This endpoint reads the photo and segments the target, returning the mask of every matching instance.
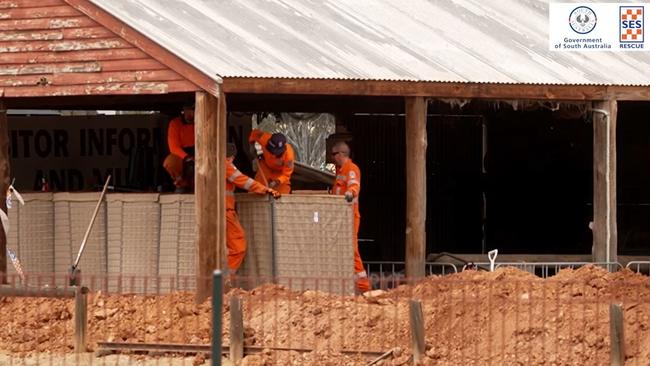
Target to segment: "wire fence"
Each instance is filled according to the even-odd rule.
[[[29,275],[23,279],[10,276],[0,290],[0,365],[209,365],[213,361],[250,365],[405,365],[567,365],[572,364],[609,365],[622,359],[625,365],[650,365],[650,281],[646,275],[630,270],[607,271],[609,265],[566,266],[553,277],[543,278],[517,268],[497,265],[494,272],[467,270],[458,273],[441,265],[432,270],[450,270],[443,275],[432,275],[416,282],[406,278],[362,295],[340,294],[341,289],[353,287],[353,278],[274,278],[223,278],[214,282],[223,288],[213,300],[222,300],[216,307],[211,300],[196,304],[194,290],[197,278],[191,277],[145,277],[139,276],[83,277],[82,287],[66,286],[66,275]],[[219,337],[213,337],[213,310],[221,322]],[[392,267],[381,266],[374,273],[393,273]],[[212,352],[222,354],[223,358],[210,358]]]

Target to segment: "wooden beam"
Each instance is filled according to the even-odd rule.
[[[526,99],[575,101],[615,99],[620,100],[650,100],[650,87],[636,86],[562,85],[518,84],[486,83],[430,82],[367,80],[298,79],[274,78],[224,78],[222,87],[225,93],[237,93],[300,94],[390,96],[418,96],[434,98],[474,98],[497,99]]]
[[[410,323],[411,345],[413,360],[417,364],[425,355],[425,325],[421,302],[415,299],[411,299],[409,302],[409,317]]]
[[[348,115],[352,113],[385,113],[404,114],[404,97],[387,96],[357,96],[335,95],[294,95],[272,94],[227,94],[228,111],[236,112],[284,112],[288,110],[299,112],[311,112],[341,114]]]
[[[229,308],[230,312],[230,345],[229,349],[230,353],[230,361],[235,364],[239,364],[243,358],[244,344],[244,328],[243,321],[242,298],[234,296],[230,300],[230,304]]]
[[[225,142],[226,107],[224,96],[217,98],[205,92],[196,92],[195,121],[196,151],[195,180],[195,203],[197,230],[196,251],[198,260],[197,271],[197,288],[196,299],[197,303],[203,302],[211,293],[212,286],[210,280],[215,269],[221,269],[224,258],[225,246]]]
[[[594,102],[593,111],[593,133],[594,137],[593,148],[593,166],[594,176],[593,201],[593,262],[617,262],[617,232],[616,159],[617,100]]]
[[[625,352],[624,315],[622,306],[619,304],[610,304],[610,364],[613,366],[625,366]]]
[[[426,122],[427,102],[423,97],[409,97],[405,98],[406,122],[405,130],[406,138],[406,228],[405,239],[406,247],[405,262],[407,278],[414,279],[424,277],[425,273],[426,229],[426,162],[427,140]]]
[[[153,58],[175,71],[202,89],[215,96],[220,96],[220,87],[214,77],[209,76],[204,73],[145,36],[104,10],[87,0],[63,0],[68,4],[121,37]]]
[[[4,90],[0,90],[0,192],[2,192],[0,197],[4,197],[10,183],[9,144],[9,133],[7,121],[6,108],[4,101]],[[7,251],[7,239],[4,230],[0,230],[0,283],[6,283],[7,263],[7,259],[6,255]],[[0,208],[7,213],[6,201],[3,199],[0,200]]]

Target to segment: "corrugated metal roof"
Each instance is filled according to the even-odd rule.
[[[553,52],[548,50],[548,0],[411,0],[405,1],[383,0],[90,0],[218,81],[219,77],[319,78],[460,82],[566,84],[650,85],[650,52],[595,52],[583,53]]]

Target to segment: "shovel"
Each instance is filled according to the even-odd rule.
[[[80,282],[79,278],[80,276],[80,272],[78,268],[78,265],[86,244],[99,210],[100,207],[106,193],[111,176],[108,175],[99,199],[96,206],[93,214],[84,236],[76,258],[71,267],[69,271],[69,286],[79,286]]]

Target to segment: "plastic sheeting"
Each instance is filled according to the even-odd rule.
[[[274,133],[279,132],[284,134],[294,149],[296,154],[296,160],[313,167],[322,170],[326,170],[326,141],[327,137],[335,132],[335,118],[332,114],[320,113],[270,113],[262,116],[261,121],[258,120],[259,115],[253,115],[253,127],[267,132]]]

